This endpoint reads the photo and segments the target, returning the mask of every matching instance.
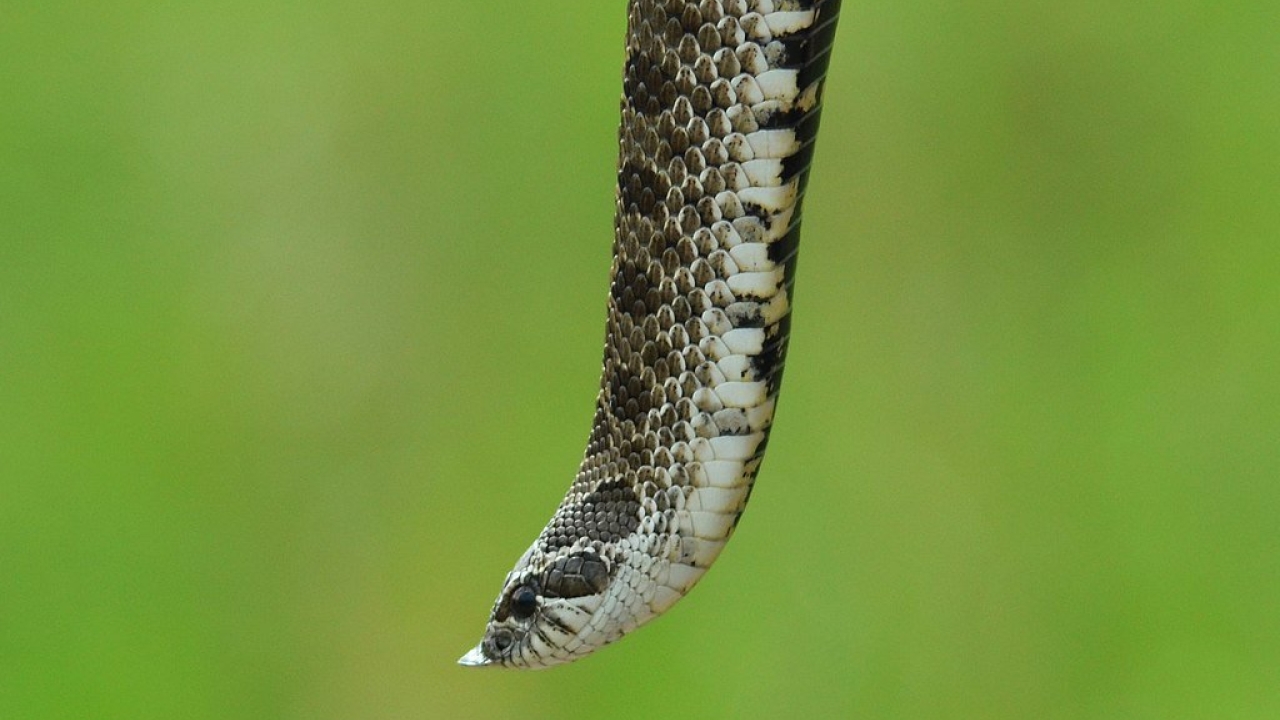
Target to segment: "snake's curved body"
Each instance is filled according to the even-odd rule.
[[[611,642],[665,611],[695,585],[724,548],[747,502],[772,423],[787,347],[800,212],[817,129],[823,85],[840,0],[630,0],[619,153],[617,207],[602,380],[586,454],[569,492],[539,537],[508,574],[480,644],[461,659],[462,664],[538,668],[575,660]]]

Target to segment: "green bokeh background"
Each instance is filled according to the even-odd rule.
[[[597,379],[610,236],[623,2],[612,0],[550,10],[538,3],[19,3],[0,12],[0,718],[568,718],[683,717],[1050,718],[1277,718],[1280,707],[1280,13],[1266,2],[845,2],[808,206],[787,382],[767,465],[736,540],[691,598],[617,647],[549,673],[471,672],[453,664],[476,640],[505,572],[539,530],[577,468]]]

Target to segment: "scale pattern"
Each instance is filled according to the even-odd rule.
[[[585,656],[665,611],[696,583],[724,548],[746,504],[767,443],[785,358],[799,230],[799,213],[817,132],[822,87],[838,13],[839,0],[630,0],[618,162],[617,210],[601,385],[585,458],[566,497],[538,539],[508,574],[481,643],[459,661],[463,664],[543,668]]]

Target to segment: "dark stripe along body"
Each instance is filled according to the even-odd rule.
[[[602,380],[586,454],[571,488],[545,529],[507,576],[482,641],[460,663],[536,668],[571,661],[617,639],[667,609],[696,583],[722,550],[744,508],[764,453],[785,361],[803,196],[817,132],[823,84],[838,14],[839,0],[631,0],[629,9],[619,150],[617,204]]]

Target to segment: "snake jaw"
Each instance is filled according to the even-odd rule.
[[[492,610],[482,641],[459,660],[459,664],[472,667],[498,666],[536,670],[570,662],[613,642],[665,611],[699,581],[724,541],[708,543],[696,537],[671,534],[665,540],[644,552],[643,536],[628,537],[609,553],[597,554],[593,548],[576,546],[547,555],[532,547],[509,574]],[[667,509],[672,529],[682,525],[686,513]],[[535,596],[521,605],[522,592]],[[663,558],[655,562],[650,552],[656,553]]]
[[[457,661],[460,665],[472,667],[501,666],[534,669],[545,668],[570,661],[595,649],[600,643],[592,640],[598,629],[590,623],[601,603],[599,596],[585,598],[544,600],[536,615],[526,621],[504,620],[491,620],[481,642]]]

